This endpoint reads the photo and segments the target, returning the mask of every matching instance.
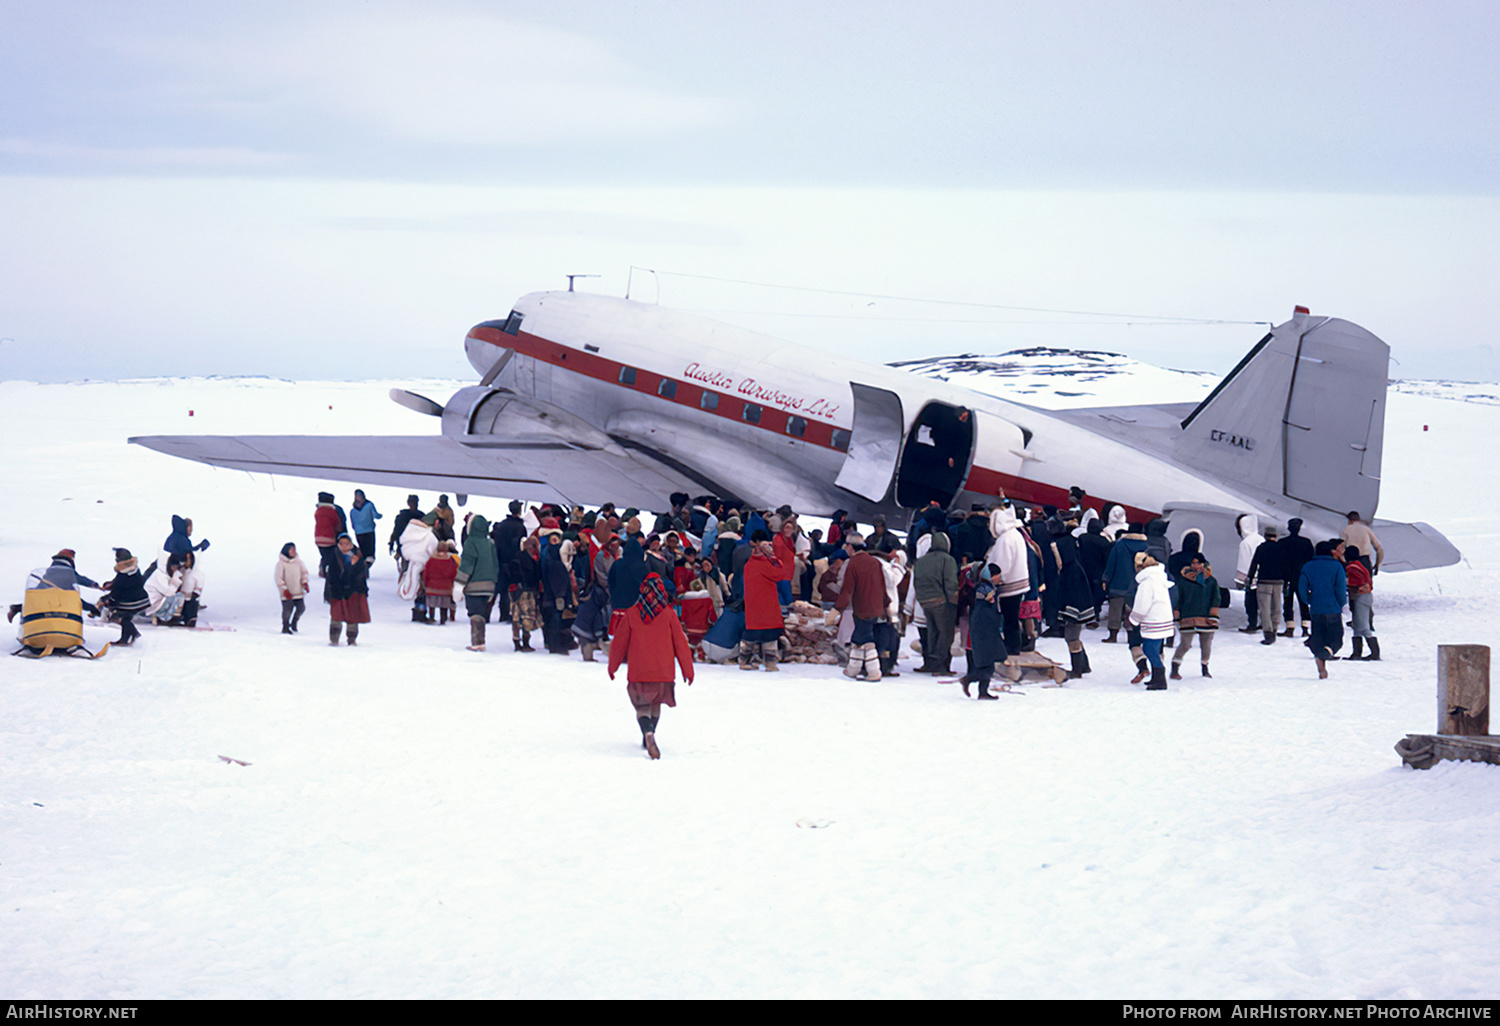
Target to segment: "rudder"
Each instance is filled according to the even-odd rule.
[[[1372,517],[1378,502],[1389,346],[1354,323],[1334,318],[1312,318],[1300,307],[1292,320],[1274,328],[1184,421],[1175,457],[1198,470],[1257,491],[1282,495],[1341,515],[1351,509]]]

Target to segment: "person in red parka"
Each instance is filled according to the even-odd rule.
[[[334,502],[334,496],[327,492],[319,492],[314,514],[314,536],[315,544],[320,553],[319,578],[326,578],[329,567],[337,557],[337,539],[345,530],[344,517]]]
[[[660,759],[660,751],[654,737],[662,705],[675,706],[675,661],[681,668],[685,683],[692,685],[694,678],[692,655],[685,632],[669,601],[661,577],[653,572],[643,580],[637,602],[629,608],[619,622],[609,648],[608,674],[612,680],[622,662],[628,665],[627,695],[635,710],[644,748],[652,759]]]
[[[778,670],[779,641],[783,634],[785,624],[777,589],[777,582],[783,579],[783,564],[774,555],[773,542],[764,530],[757,529],[752,536],[752,554],[742,570],[745,623],[739,654],[739,665],[742,670],[752,670],[755,653],[759,650],[765,671]]]

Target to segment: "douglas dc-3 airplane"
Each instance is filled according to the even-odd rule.
[[[440,436],[149,436],[129,440],[174,456],[247,471],[499,497],[661,508],[670,493],[711,494],[767,508],[786,503],[813,516],[843,509],[865,522],[882,513],[895,525],[931,501],[948,506],[992,502],[1000,489],[1013,500],[1066,506],[1069,486],[1082,486],[1093,506],[1109,500],[1126,506],[1132,521],[1167,515],[1174,543],[1190,528],[1203,533],[1203,549],[1221,566],[1234,567],[1237,517],[1255,512],[1263,525],[1301,517],[1311,538],[1336,537],[1350,509],[1372,518],[1378,502],[1389,346],[1353,323],[1298,311],[1264,337],[1202,403],[1045,411],[890,368],[855,363],[732,326],[630,300],[570,292],[541,292],[522,297],[507,318],[475,325],[464,342],[468,361],[483,377],[441,405],[415,393],[391,390],[402,406],[441,418]],[[1460,553],[1431,526],[1376,521],[1388,571],[1438,566],[1456,562]]]

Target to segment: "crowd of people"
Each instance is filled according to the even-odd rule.
[[[411,494],[387,541],[413,622],[443,626],[465,613],[470,651],[485,652],[490,620],[508,623],[515,652],[532,652],[535,632],[549,653],[607,657],[610,675],[629,663],[631,696],[647,751],[656,756],[655,730],[662,705],[675,705],[673,662],[691,684],[693,663],[717,653],[746,670],[777,671],[786,654],[786,622],[794,603],[820,613],[847,677],[870,682],[897,675],[902,640],[914,625],[922,674],[952,675],[959,652],[965,665],[957,679],[966,695],[992,700],[995,667],[1034,649],[1039,636],[1064,639],[1075,680],[1093,671],[1083,632],[1103,628],[1103,644],[1128,643],[1138,685],[1164,690],[1197,644],[1201,677],[1209,678],[1213,641],[1230,595],[1201,550],[1202,534],[1190,528],[1173,551],[1164,519],[1132,523],[1121,505],[1093,506],[1076,487],[1067,508],[1026,506],[999,495],[994,503],[959,512],[933,504],[915,513],[902,538],[878,516],[866,528],[838,509],[824,529],[805,530],[796,511],[744,509],[717,497],[673,494],[667,511],[655,516],[607,503],[595,510],[510,502],[506,516],[492,524],[478,512],[459,517],[444,494],[428,513]],[[1260,633],[1266,646],[1301,630],[1322,678],[1342,646],[1345,608],[1352,611],[1352,659],[1380,659],[1373,614],[1373,581],[1384,555],[1377,537],[1355,511],[1341,537],[1313,543],[1293,518],[1284,531],[1244,514],[1233,586],[1243,591],[1247,633]],[[169,626],[196,624],[204,582],[190,520],[176,516],[159,557],[144,573],[128,549],[115,550],[115,578],[101,586],[75,572],[69,549],[53,558],[81,586],[101,589],[97,611],[121,626],[120,645],[134,642],[138,615]],[[356,645],[361,626],[370,622],[369,575],[376,558],[375,522],[383,517],[360,489],[346,514],[330,492],[319,492],[313,526],[331,645]],[[285,634],[296,634],[314,578],[291,542],[282,547],[274,572]]]

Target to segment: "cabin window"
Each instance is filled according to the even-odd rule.
[[[717,409],[719,402],[719,397],[718,393],[708,391],[704,391],[700,398],[700,407],[705,410],[712,411]]]
[[[637,373],[635,368],[626,366],[628,367],[622,367],[619,373],[619,383],[627,385],[634,385]]]
[[[759,424],[761,417],[762,407],[756,404],[746,403],[742,412],[742,416],[745,421],[752,424]]]
[[[807,426],[807,422],[804,418],[792,416],[787,419],[786,428],[786,433],[800,438],[804,436]]]
[[[662,379],[658,386],[657,393],[660,396],[667,399],[674,399],[677,387],[677,382],[672,379]]]
[[[849,443],[849,432],[841,429],[832,429],[830,443],[832,447],[839,451],[847,451]]]
[[[505,333],[514,336],[518,335],[524,315],[514,310],[512,310],[501,330]]]

